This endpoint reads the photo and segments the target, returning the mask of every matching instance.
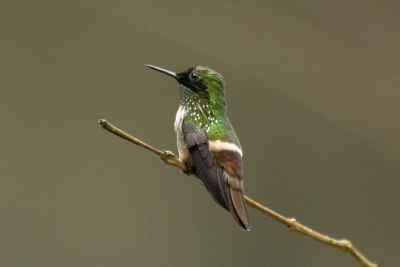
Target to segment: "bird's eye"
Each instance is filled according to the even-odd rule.
[[[190,74],[190,78],[193,80],[197,80],[199,78],[199,74],[197,72],[193,72]]]

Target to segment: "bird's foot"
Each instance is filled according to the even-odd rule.
[[[192,170],[192,166],[191,166],[186,162],[184,162],[185,166],[186,166],[186,170],[185,171],[181,170],[181,173],[185,174],[189,176],[193,173]]]
[[[180,159],[171,152],[172,151],[167,150],[163,150],[160,156],[164,163],[168,165],[172,165],[170,164],[178,159],[178,160]],[[189,176],[193,173],[197,173],[196,172],[195,168],[186,162],[183,162],[186,167],[186,169],[185,171],[181,170],[181,173],[183,173]]]
[[[163,160],[165,164],[169,165],[171,161],[171,160],[175,160],[179,158],[178,157],[174,155],[171,151],[167,150],[163,150],[161,155],[160,156],[162,160]]]

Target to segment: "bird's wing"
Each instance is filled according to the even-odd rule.
[[[192,157],[194,165],[205,187],[216,202],[230,212],[236,222],[245,230],[250,230],[250,222],[242,190],[242,160],[239,153],[230,151],[215,154],[209,148],[208,140],[204,129],[197,129],[193,123],[183,123],[183,129],[186,145]],[[218,162],[223,164],[216,164]]]
[[[192,157],[194,165],[204,185],[210,194],[217,203],[229,211],[229,201],[227,193],[229,190],[225,181],[224,172],[222,168],[215,163],[213,152],[209,150],[209,144],[204,129],[197,129],[192,121],[192,123],[183,123],[183,129],[186,145]]]

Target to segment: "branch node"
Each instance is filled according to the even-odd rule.
[[[297,222],[295,218],[292,218],[288,220],[289,222],[289,224],[287,226],[290,230],[292,232],[296,231],[296,226]]]
[[[347,252],[348,251],[352,249],[352,243],[349,241],[345,239],[341,239],[343,240],[332,240],[332,245],[339,247],[340,249]]]

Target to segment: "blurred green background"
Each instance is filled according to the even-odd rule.
[[[252,231],[247,233],[240,230],[229,214],[217,205],[197,181],[164,164],[152,154],[100,129],[96,123],[101,117],[157,148],[176,151],[173,123],[179,102],[178,84],[170,78],[147,68],[143,64],[151,64],[175,71],[182,71],[191,65],[206,65],[220,72],[227,82],[227,99],[229,115],[243,146],[247,195],[288,217],[293,217],[310,227],[337,238],[348,238],[369,258],[383,266],[395,266],[399,259],[400,187],[400,105],[400,6],[399,2],[361,1],[108,1],[4,1],[0,2],[0,150],[0,266],[360,266],[350,255],[294,233],[275,221],[251,209]]]

